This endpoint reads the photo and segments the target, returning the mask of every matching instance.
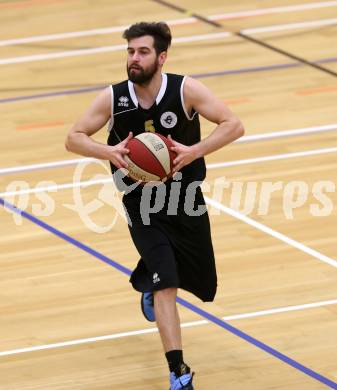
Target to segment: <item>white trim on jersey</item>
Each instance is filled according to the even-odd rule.
[[[162,73],[162,80],[160,89],[156,98],[156,105],[158,105],[162,99],[166,91],[167,85],[167,75],[164,73]],[[138,108],[139,104],[137,97],[135,92],[134,85],[129,79],[128,81],[128,87],[131,98],[135,106]]]
[[[187,76],[184,76],[184,77],[181,84],[180,91],[181,101],[183,109],[188,120],[192,121],[197,113],[196,110],[193,114],[191,118],[189,114],[188,113],[185,104],[183,91],[184,87],[185,79],[186,81]]]
[[[135,110],[137,110],[137,106],[136,108],[129,109],[122,111],[118,112],[115,114],[113,115],[115,116],[119,115],[123,113]]]
[[[109,125],[108,130],[108,132],[111,132],[112,129],[114,124],[114,97],[113,86],[111,85],[110,84],[111,101],[111,113]]]
[[[162,99],[166,91],[167,85],[167,75],[164,73],[162,73],[162,81],[160,89],[156,99],[156,104],[158,105]]]
[[[138,100],[134,89],[134,85],[129,79],[128,82],[128,87],[131,98],[135,106],[138,108],[139,102],[138,104]]]

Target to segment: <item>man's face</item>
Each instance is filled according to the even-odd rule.
[[[136,84],[146,84],[151,81],[154,75],[162,65],[165,61],[164,56],[166,59],[166,53],[164,52],[158,56],[153,46],[154,40],[152,36],[146,36],[135,38],[129,41],[128,45],[127,70],[129,80]]]

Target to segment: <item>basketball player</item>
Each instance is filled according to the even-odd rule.
[[[155,132],[171,137],[177,155],[174,161],[174,172],[181,173],[179,179],[172,179],[165,183],[167,197],[163,209],[150,215],[150,225],[143,225],[140,207],[143,186],[139,186],[123,195],[123,202],[132,223],[129,227],[132,238],[141,258],[130,279],[134,288],[141,293],[141,306],[146,319],[156,321],[169,367],[171,390],[193,390],[193,375],[183,358],[180,324],[176,303],[177,289],[182,288],[192,293],[203,301],[213,301],[216,293],[217,279],[209,222],[204,200],[199,185],[193,195],[194,209],[204,207],[205,212],[189,214],[185,211],[184,204],[192,199],[187,199],[187,189],[190,184],[196,182],[200,184],[205,177],[206,172],[204,156],[221,148],[243,135],[243,126],[238,118],[200,82],[190,77],[162,73],[162,68],[167,58],[167,51],[171,41],[171,31],[165,23],[142,23],[133,24],[122,36],[127,40],[127,80],[107,88],[100,93],[70,131],[66,141],[67,150],[86,156],[110,161],[113,173],[120,168],[128,168],[124,156],[128,154],[127,143],[132,137],[145,131]],[[201,141],[199,115],[216,124],[214,131]],[[94,141],[91,137],[109,121],[109,135],[107,145]],[[168,212],[171,194],[178,197],[176,214]],[[125,185],[135,184],[128,178],[124,178]],[[155,190],[151,199],[155,203]]]

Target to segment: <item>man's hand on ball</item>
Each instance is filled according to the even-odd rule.
[[[175,159],[173,161],[174,166],[173,169],[173,174],[179,171],[185,166],[189,164],[199,157],[197,145],[187,146],[180,143],[172,139],[171,135],[167,136],[173,144],[173,147],[171,147],[171,150],[175,152],[177,155]]]
[[[118,169],[123,168],[127,168],[128,166],[127,162],[125,161],[124,156],[129,153],[129,149],[126,146],[129,141],[133,136],[133,132],[129,132],[129,135],[122,141],[114,146],[111,147],[111,155],[110,160]]]

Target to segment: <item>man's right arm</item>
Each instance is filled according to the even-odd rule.
[[[91,136],[101,129],[109,120],[111,113],[111,94],[109,86],[101,92],[94,100],[90,106],[73,126],[69,132],[65,144],[66,150],[88,157],[94,157],[100,159],[109,160],[118,168],[124,167],[127,168],[127,164],[123,156],[129,152],[126,148],[126,143],[133,137],[131,132],[128,137],[120,143],[114,146],[110,146],[105,144],[100,143],[92,139]]]

